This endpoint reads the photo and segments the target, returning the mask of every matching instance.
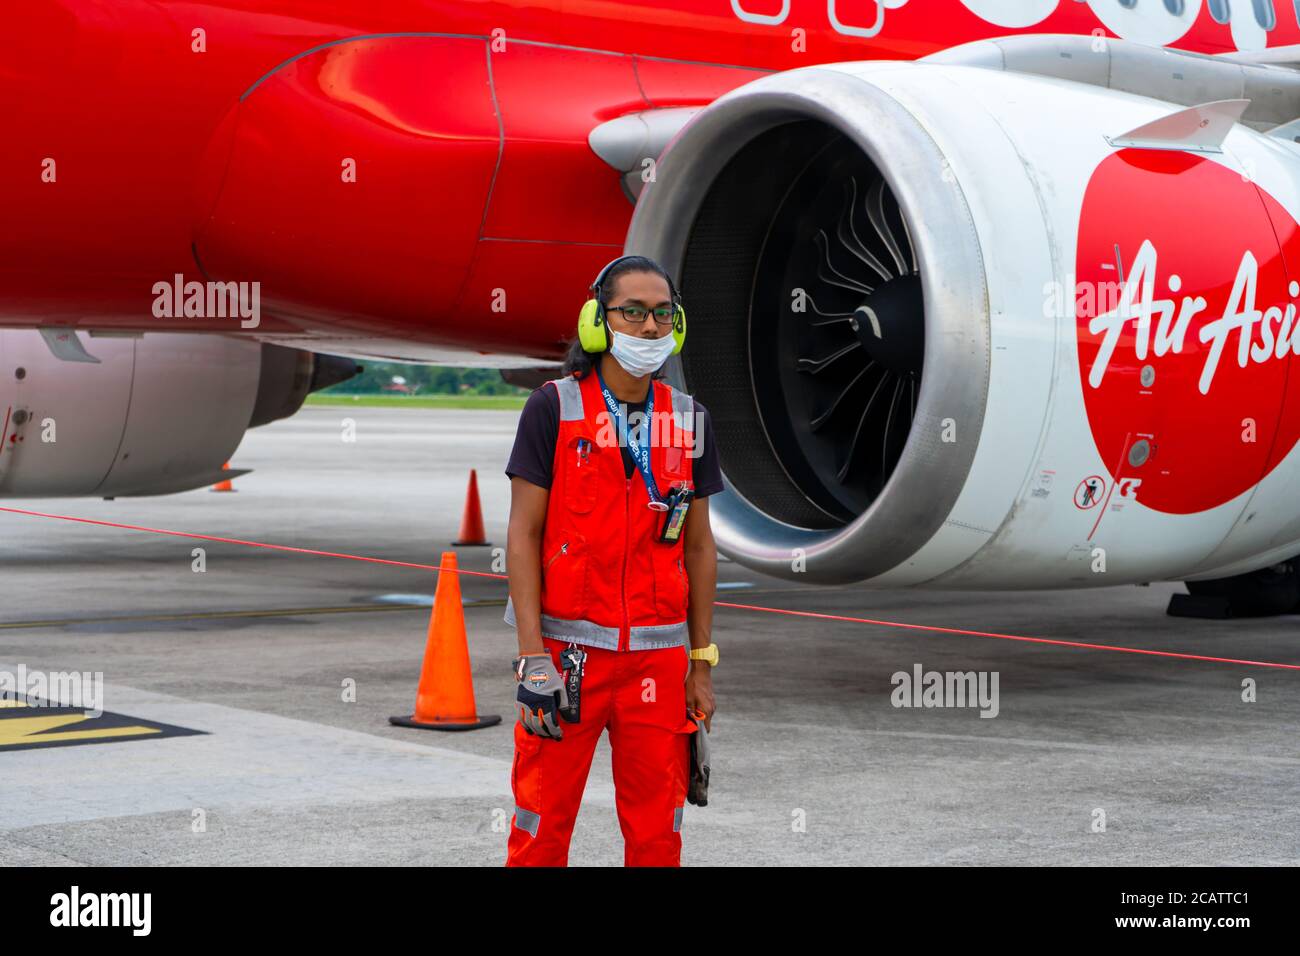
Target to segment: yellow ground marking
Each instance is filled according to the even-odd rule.
[[[64,741],[133,736],[161,733],[161,728],[135,725],[119,727],[66,731],[55,733],[47,733],[57,727],[72,725],[90,719],[83,714],[14,718],[0,720],[0,749],[18,744],[60,742]]]

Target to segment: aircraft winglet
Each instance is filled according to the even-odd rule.
[[[1247,99],[1230,99],[1201,104],[1178,111],[1136,128],[1116,137],[1106,137],[1108,144],[1117,147],[1174,150],[1214,153],[1222,152],[1222,143],[1234,124],[1238,122],[1251,101]]]

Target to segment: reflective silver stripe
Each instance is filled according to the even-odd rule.
[[[541,618],[541,632],[544,636],[571,641],[582,644],[616,650],[618,646],[619,628],[603,626],[583,619],[561,619],[542,613]]]
[[[528,832],[536,838],[540,822],[540,815],[534,812],[515,806],[515,825],[520,828]]]
[[[678,807],[674,809],[674,813],[673,832],[680,832],[682,824],[684,809],[684,807]]]
[[[672,399],[672,406],[674,419],[683,431],[694,432],[694,401],[693,396],[665,382],[671,391]]]
[[[629,635],[629,650],[645,650],[684,645],[688,634],[688,622],[684,620],[676,624],[631,627]]]
[[[543,613],[540,617],[542,635],[585,645],[617,650],[618,646],[619,628],[605,626],[583,619],[562,619]],[[508,596],[503,620],[510,626],[518,626],[513,607],[512,597]]]
[[[619,628],[604,626],[585,619],[563,619],[542,613],[541,618],[541,633],[545,636],[612,650],[618,650]],[[646,650],[685,645],[688,637],[688,622],[684,620],[675,624],[634,626],[630,628],[628,650]],[[511,595],[508,596],[503,620],[510,626],[517,626]]]
[[[578,380],[572,376],[565,376],[557,379],[551,380],[559,394],[560,404],[560,421],[582,420],[584,418],[580,384]]]

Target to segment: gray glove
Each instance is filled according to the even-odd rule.
[[[559,709],[568,707],[568,696],[564,681],[548,653],[522,656],[514,660],[516,678],[518,682],[517,701],[520,721],[527,732],[558,740],[562,738],[562,730],[559,724]]]

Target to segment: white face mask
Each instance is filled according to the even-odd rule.
[[[675,346],[675,338],[671,333],[655,339],[621,333],[613,329],[609,329],[613,336],[613,340],[610,350],[616,361],[632,376],[639,377],[652,373],[658,369],[669,356]]]

